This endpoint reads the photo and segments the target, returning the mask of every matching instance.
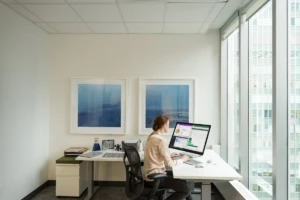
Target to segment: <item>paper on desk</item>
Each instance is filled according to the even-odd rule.
[[[87,152],[89,153],[81,154],[80,157],[85,157],[90,158],[101,155],[102,154],[104,153],[101,152]]]

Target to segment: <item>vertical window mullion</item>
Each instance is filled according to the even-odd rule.
[[[248,21],[245,20],[247,16],[243,15],[240,18],[240,40],[239,38],[240,44],[240,66],[239,64],[240,70],[240,79],[239,77],[240,83],[240,128],[239,132],[240,134],[240,141],[239,139],[240,145],[240,173],[243,177],[242,183],[247,187],[249,187],[249,142],[250,138],[248,132],[249,134],[249,93],[249,88],[253,87],[249,83],[249,57],[248,50],[249,52],[248,43],[249,34],[248,29],[249,29],[248,25]]]
[[[272,97],[273,103],[273,147],[272,145],[273,153],[273,199],[288,199],[288,126],[288,66],[287,57],[288,53],[287,44],[287,28],[288,30],[287,21],[287,1],[277,0],[273,0],[272,11],[273,23],[272,21],[273,32],[272,30],[273,50],[272,78],[273,84],[273,93]]]

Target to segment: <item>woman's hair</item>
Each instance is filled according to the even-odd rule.
[[[166,115],[158,115],[154,120],[152,127],[153,131],[149,136],[147,140],[154,134],[154,132],[158,130],[163,127],[163,125],[167,123],[169,119]]]

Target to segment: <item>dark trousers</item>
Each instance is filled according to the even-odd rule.
[[[161,179],[160,183],[159,188],[169,188],[175,191],[176,192],[172,194],[165,200],[184,200],[184,199],[188,200],[192,200],[191,193],[191,191],[188,185],[187,186],[187,181],[177,179],[173,179],[173,177],[169,175],[168,174],[168,178]],[[149,182],[145,181],[145,185],[146,184],[152,187],[154,186],[154,181]]]

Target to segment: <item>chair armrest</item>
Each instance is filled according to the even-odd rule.
[[[167,178],[168,176],[166,174],[162,173],[154,173],[149,175],[148,174],[147,178],[152,179],[156,179]]]

